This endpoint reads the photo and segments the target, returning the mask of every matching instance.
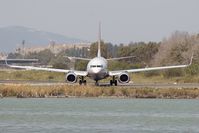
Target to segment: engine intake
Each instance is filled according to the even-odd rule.
[[[123,73],[119,75],[118,80],[120,83],[128,83],[130,81],[130,77],[129,77],[128,73]]]
[[[77,75],[74,73],[71,72],[67,74],[66,77],[66,82],[71,83],[76,83],[77,81]]]

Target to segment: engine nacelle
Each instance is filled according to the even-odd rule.
[[[71,72],[69,72],[66,76],[66,82],[71,83],[76,83],[77,81],[77,75],[75,73]]]
[[[130,77],[129,77],[128,73],[123,73],[119,75],[118,80],[120,83],[128,83],[130,81]]]

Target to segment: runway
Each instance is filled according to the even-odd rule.
[[[129,83],[127,84],[117,84],[119,85],[114,87],[136,88],[180,88],[199,88],[199,83]],[[19,80],[0,80],[0,85],[11,84],[25,85],[38,86],[45,86],[62,85],[78,85],[78,83],[74,84],[69,84],[64,82],[54,81],[35,81]],[[110,87],[109,83],[100,83],[99,86],[108,87]],[[94,82],[89,82],[88,85],[91,86],[93,85],[94,87]]]

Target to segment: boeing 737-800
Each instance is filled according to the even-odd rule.
[[[178,68],[184,68],[190,66],[192,62],[192,55],[190,63],[186,65],[180,65],[168,66],[158,67],[144,68],[134,69],[122,70],[112,71],[108,71],[107,67],[108,63],[108,60],[116,60],[128,58],[132,58],[130,57],[122,57],[118,58],[106,59],[105,58],[101,56],[100,41],[101,43],[101,27],[99,24],[99,31],[98,50],[97,55],[95,58],[91,59],[76,57],[72,57],[70,58],[87,60],[90,62],[88,62],[86,71],[68,70],[62,69],[44,68],[29,66],[25,66],[7,65],[12,68],[26,69],[31,70],[42,70],[46,71],[59,72],[66,73],[66,82],[72,83],[76,83],[78,80],[79,77],[79,84],[86,84],[85,76],[86,77],[88,77],[96,81],[96,85],[98,85],[98,81],[102,79],[104,79],[110,76],[111,78],[112,76],[112,80],[110,80],[110,85],[114,85],[117,86],[118,82],[119,80],[119,82],[124,84],[129,82],[130,80],[129,73],[139,72],[157,70],[167,69]]]

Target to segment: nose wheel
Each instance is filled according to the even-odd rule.
[[[98,86],[99,86],[99,84],[98,80],[96,80],[95,85]]]
[[[113,86],[113,85],[117,86],[117,79],[116,81],[115,77],[114,75],[112,80],[110,80],[110,85]]]
[[[86,85],[86,79],[85,81],[83,76],[81,76],[79,81],[79,85]]]

